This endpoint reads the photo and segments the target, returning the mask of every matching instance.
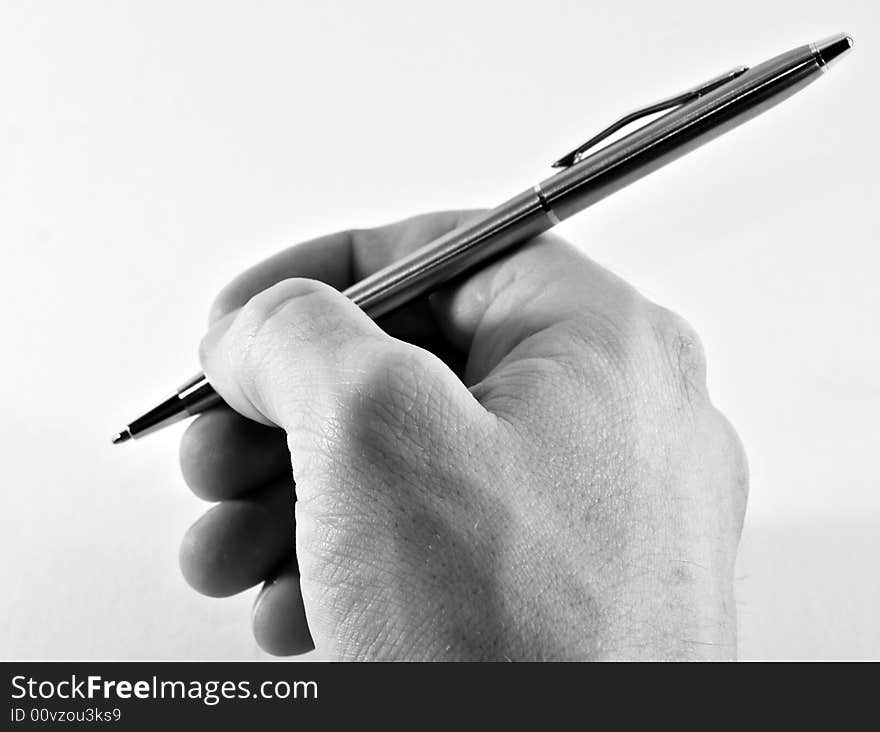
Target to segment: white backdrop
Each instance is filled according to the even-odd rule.
[[[546,176],[550,162],[620,113],[726,71],[842,30],[855,36],[855,49],[830,74],[781,106],[596,206],[562,227],[588,253],[691,321],[706,341],[713,397],[737,427],[751,460],[752,492],[737,581],[742,655],[747,658],[880,657],[878,561],[880,550],[878,331],[877,247],[880,20],[875,2],[810,0],[713,2],[369,2],[4,2],[0,6],[0,245],[2,377],[0,551],[0,658],[257,658],[248,627],[252,592],[226,601],[201,598],[184,585],[176,561],[179,536],[205,507],[187,491],[177,471],[178,427],[138,443],[112,448],[108,438],[124,422],[197,369],[196,350],[212,294],[240,269],[286,244],[332,230],[378,224],[428,209],[490,205]]]

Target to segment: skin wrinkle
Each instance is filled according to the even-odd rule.
[[[626,364],[628,360],[621,355],[614,357],[605,354],[616,352],[617,348],[593,350],[591,342],[588,357],[567,350],[564,355],[559,351],[530,358],[522,356],[531,350],[530,341],[548,337],[548,332],[552,327],[554,335],[558,333],[560,328],[567,334],[567,320],[537,331],[520,343],[495,369],[476,391],[478,398],[489,408],[492,398],[491,387],[487,387],[486,380],[491,384],[492,377],[509,379],[511,374],[504,370],[506,363],[520,369],[531,378],[541,383],[546,377],[546,371],[561,372],[566,377],[575,381],[574,386],[589,390],[596,387],[591,379],[601,373],[605,379],[610,370],[606,365]],[[513,396],[508,388],[504,396],[510,400]],[[491,408],[501,417],[501,411],[496,405]],[[589,368],[584,368],[585,360],[595,364]],[[620,379],[626,383],[626,374],[621,374]],[[558,391],[565,393],[564,383]],[[559,340],[566,340],[563,335]]]
[[[536,329],[542,329],[563,319],[558,309],[559,289],[564,294],[570,289],[578,287],[579,283],[573,281],[568,271],[561,271],[559,280],[570,285],[558,284],[550,293],[537,284],[543,282],[530,271],[528,279],[523,268],[500,268],[491,281],[490,304],[482,313],[474,333],[474,342],[485,349],[489,347],[500,337],[506,337],[519,344],[535,332],[531,327],[524,326],[519,318],[505,328],[498,327],[498,320],[507,322],[497,314],[511,310],[511,299],[521,303],[528,302],[529,308],[527,314],[532,320],[542,311],[535,307],[540,298],[553,302],[553,308],[544,322],[539,322]],[[478,347],[473,350],[473,361],[484,360],[492,370],[497,359],[486,356],[486,352]],[[549,243],[560,243],[553,235],[539,238],[529,247],[533,253],[542,250],[540,243],[543,239],[545,249]],[[581,308],[571,308],[584,314],[606,319],[602,312],[589,307],[585,310],[581,302]],[[620,282],[620,289],[628,294],[628,299],[635,304],[635,291]],[[502,345],[496,346],[507,354],[511,349]],[[612,320],[605,320],[616,330]],[[512,330],[513,326],[519,328],[515,334]],[[524,285],[527,293],[521,292]]]
[[[256,376],[265,373],[261,363],[254,361],[254,346],[261,334],[270,326],[276,327],[276,317],[298,299],[308,296],[312,292],[300,293],[289,295],[266,310],[261,307],[263,299],[251,298],[238,313],[228,333],[234,333],[241,346],[231,351],[239,354],[240,362],[237,372],[254,375],[242,391],[256,410],[271,417],[266,408],[267,401],[260,393],[260,383]],[[263,351],[263,359],[268,358],[271,350]],[[252,322],[249,328],[243,325],[243,320]],[[239,333],[242,329],[246,334],[243,341]],[[276,418],[275,423],[281,423]]]
[[[505,303],[505,298],[511,299],[513,295],[513,285],[521,280],[520,269],[502,266],[492,276],[489,283],[488,294],[480,298],[480,315],[473,329],[473,336],[470,343],[466,344],[466,348],[470,353],[465,372],[465,384],[470,385],[476,382],[481,375],[472,371],[473,364],[485,362],[484,368],[487,373],[492,371],[497,365],[498,358],[489,357],[496,333],[502,337],[505,333],[505,328],[499,328],[497,314]],[[539,248],[542,242],[548,241],[548,237],[544,236],[536,239],[528,246],[529,250]]]
[[[614,482],[615,481],[611,481],[612,485]],[[555,565],[556,564],[551,563],[552,564],[553,564],[554,567]],[[602,451],[598,451],[596,452],[600,452]]]
[[[406,356],[401,360],[386,358],[375,363],[376,387],[361,390],[355,403],[357,411],[346,418],[347,423],[360,423],[363,430],[352,438],[370,462],[391,471],[404,485],[415,482],[425,484],[418,476],[431,474],[445,464],[459,464],[461,456],[461,443],[454,439],[438,440],[429,426],[435,421],[454,427],[462,423],[455,415],[457,411],[435,387],[425,392],[423,385],[431,384],[430,375],[422,376],[424,366],[415,364],[411,356]],[[441,437],[453,437],[460,429],[446,429]],[[397,456],[401,451],[405,457],[403,461]]]
[[[669,397],[679,410],[690,408],[695,400],[700,399],[705,391],[704,387],[699,385],[705,380],[705,368],[702,348],[694,336],[688,336],[674,326],[652,323],[652,330],[664,362],[665,372],[669,374]]]
[[[337,608],[336,613],[337,619],[336,643],[341,650],[337,653],[341,660],[356,661],[370,660],[373,650],[385,649],[386,655],[390,649],[400,648],[392,627],[379,619],[387,612],[400,612],[402,608],[393,595],[383,592],[382,588],[377,588],[373,596],[365,595],[371,598],[363,603]],[[358,649],[354,652],[348,652],[347,648]],[[360,586],[353,588],[357,591],[361,590]],[[394,660],[392,655],[388,660]],[[383,610],[377,609],[381,605]]]
[[[255,342],[262,336],[268,341],[279,340],[283,343],[285,339],[276,339],[281,319],[280,330],[292,329],[294,333],[292,340],[302,340],[302,335],[296,331],[298,318],[283,318],[285,312],[292,309],[308,298],[314,299],[318,293],[312,291],[301,293],[294,293],[274,305],[258,322],[256,328],[249,332],[245,344],[241,350],[242,354],[243,371],[255,374],[265,374],[266,371],[259,362],[252,362]],[[261,407],[260,411],[267,413],[266,406],[267,402],[259,378],[251,379],[251,386]],[[322,312],[321,324],[328,330],[332,330],[332,323],[327,322],[328,312]],[[271,337],[266,337],[266,331],[272,328],[276,330]],[[264,357],[272,353],[272,349],[263,349]],[[268,372],[272,374],[278,373],[278,369],[272,369]],[[284,421],[276,417],[276,424]]]
[[[433,532],[432,535],[434,537],[433,541],[437,541],[437,537],[442,535],[447,536],[447,542],[449,536],[450,526],[455,526],[461,523],[457,521],[444,523],[444,529],[443,533],[438,530]],[[413,493],[409,491],[408,496],[411,502],[414,496],[422,496],[426,498],[431,494],[429,494],[422,492]],[[433,521],[433,515],[436,513],[432,510],[424,512],[424,521]],[[411,535],[411,532],[397,530],[393,535],[402,536],[407,536]],[[398,517],[398,521],[403,520],[412,521],[412,518],[406,518],[406,516],[400,516],[398,511],[391,510]],[[425,532],[425,528],[418,528],[414,534],[424,536]],[[449,570],[445,568],[442,564],[436,568],[441,574]],[[458,631],[453,633],[454,636],[459,637],[459,642],[461,642],[460,631]],[[441,552],[441,554],[447,554],[454,553],[454,549],[447,552]],[[362,420],[358,423],[370,422],[369,416],[366,420]],[[403,564],[405,565],[409,563],[407,559]],[[467,514],[471,512],[471,510],[466,510]],[[464,640],[468,643],[471,641]],[[405,554],[407,550],[403,550]],[[451,582],[450,582],[450,584],[456,584]],[[399,566],[400,562],[397,563]]]
[[[567,513],[572,504],[577,501],[572,497],[556,509],[558,514],[571,515]],[[555,566],[560,562],[559,558],[554,559],[556,560],[545,563],[549,566]],[[596,505],[597,497],[591,505],[591,509],[594,510]],[[569,522],[574,522],[574,518],[569,518]],[[599,450],[598,453],[600,454],[605,451]],[[569,563],[574,565],[574,562]]]
[[[543,546],[552,546],[554,541],[546,541],[530,548],[533,555],[541,565],[552,567],[567,567],[570,575],[583,574],[573,569],[583,562],[576,557],[567,560],[557,554],[549,558],[543,550]],[[546,582],[551,582],[557,587],[567,587],[573,583],[569,581],[554,581],[547,578]],[[523,533],[527,535],[540,535],[541,531],[540,527],[533,526]],[[599,615],[597,610],[589,613],[589,618],[594,624],[598,622]],[[581,635],[585,638],[590,636],[591,632],[588,628],[581,628]],[[563,514],[568,505],[559,508],[558,513]],[[588,595],[582,597],[577,604],[583,604]],[[531,513],[526,505],[524,512],[527,516]],[[536,462],[532,458],[527,458],[527,462]],[[554,522],[549,522],[552,527]],[[589,621],[585,624],[589,627]]]
[[[364,336],[350,329],[348,321],[337,312],[336,301],[327,290],[321,288],[289,293],[266,309],[258,298],[252,298],[239,313],[233,326],[228,332],[236,343],[241,343],[244,330],[244,342],[232,351],[239,354],[238,372],[262,376],[264,378],[252,378],[245,384],[244,395],[257,411],[269,415],[276,424],[285,421],[267,409],[265,374],[285,374],[285,368],[267,368],[275,360],[286,357],[285,353],[263,345],[257,349],[257,344],[293,341],[309,341],[332,334],[337,342],[354,351]],[[328,382],[338,388],[339,383],[328,377]],[[261,360],[254,356],[255,350],[262,354]],[[286,282],[275,288],[285,287]],[[315,385],[313,378],[309,383]]]
[[[359,408],[360,413],[366,415],[366,425],[374,439],[367,443],[383,451],[386,458],[393,454],[393,449],[385,449],[377,445],[406,446],[410,451],[407,455],[414,455],[420,463],[428,459],[429,443],[426,439],[421,425],[428,422],[433,416],[445,416],[431,414],[432,395],[423,393],[422,381],[417,374],[406,371],[412,364],[407,360],[400,361],[387,359],[378,366],[381,382],[377,387],[361,394]]]
[[[399,581],[401,578],[398,572],[390,568],[382,562],[380,548],[375,539],[362,532],[355,532],[348,530],[347,525],[326,523],[322,520],[313,520],[309,525],[308,541],[303,548],[305,559],[301,559],[301,565],[310,562],[321,568],[319,573],[311,572],[310,583],[317,586],[344,590],[346,583],[369,583],[373,574],[387,576],[389,580]],[[364,510],[363,515],[366,520],[378,521],[379,512]],[[362,569],[360,578],[351,571],[352,565]],[[340,597],[346,597],[345,592],[339,592]],[[386,521],[379,521],[380,527]]]
[[[548,532],[543,523],[527,520],[522,535],[530,537],[528,544],[518,553],[521,558],[521,566],[511,566],[509,581],[515,583],[520,590],[512,596],[518,611],[517,616],[531,619],[535,637],[545,636],[547,627],[567,626],[567,640],[560,640],[554,655],[561,658],[575,648],[582,652],[589,647],[590,639],[601,633],[605,623],[605,613],[598,607],[593,587],[594,581],[588,573],[589,565],[585,563],[582,546],[560,553],[553,529]],[[534,567],[545,568],[540,574],[535,574]]]
[[[392,607],[397,607],[400,612],[408,613],[411,605],[404,598],[399,602],[389,598]],[[402,576],[394,575],[390,577],[392,587],[402,583]],[[428,625],[436,622],[436,618],[433,620],[429,614],[421,622]],[[387,564],[394,567],[393,563],[384,562],[386,563],[380,563],[374,568],[381,572],[382,568],[382,564]],[[387,592],[387,585],[382,585],[382,592]],[[364,608],[364,612],[369,612],[369,608]],[[361,592],[354,595],[361,596]],[[404,593],[405,596],[410,593]],[[383,602],[383,606],[387,604]],[[407,574],[402,575],[407,577]],[[357,580],[358,584],[361,581]]]

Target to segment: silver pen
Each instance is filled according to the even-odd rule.
[[[590,205],[778,103],[814,80],[854,44],[848,35],[841,34],[785,52],[757,66],[737,68],[685,92],[627,114],[552,164],[561,171],[506,201],[484,215],[443,236],[346,289],[343,293],[372,317],[381,316],[433,290],[495,256],[542,233]],[[114,444],[134,439],[223,403],[202,373],[189,380],[167,399],[138,418],[113,437]],[[637,119],[668,110],[664,115],[620,139],[587,155],[598,143]]]

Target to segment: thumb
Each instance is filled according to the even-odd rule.
[[[433,426],[438,419],[451,422],[443,427],[454,431],[465,425],[456,423],[485,419],[488,414],[452,371],[439,358],[424,350],[389,336],[354,303],[332,287],[314,280],[297,278],[284,280],[253,297],[243,307],[216,322],[202,342],[200,354],[204,371],[216,390],[232,408],[249,418],[286,429],[290,449],[296,461],[315,455],[332,455],[352,429],[387,432],[399,436],[413,433],[412,427]]]

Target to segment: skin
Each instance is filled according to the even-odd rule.
[[[263,582],[252,620],[256,640],[268,652],[285,656],[317,648],[325,658],[368,660],[695,659],[736,657],[733,569],[746,504],[747,466],[738,438],[706,394],[704,356],[697,336],[680,317],[654,304],[560,238],[546,235],[442,292],[375,323],[338,291],[449,230],[473,213],[432,213],[378,229],[350,231],[297,245],[242,274],[217,297],[200,354],[206,374],[230,407],[203,414],[186,430],[181,449],[182,474],[196,495],[217,503],[186,533],[181,550],[182,572],[195,590],[224,597]]]

